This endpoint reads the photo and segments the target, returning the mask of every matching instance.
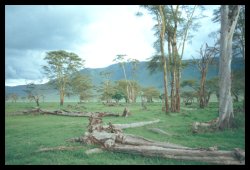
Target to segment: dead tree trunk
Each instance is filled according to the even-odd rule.
[[[171,136],[173,135],[169,133],[160,129],[156,128],[148,128],[148,130],[149,130],[156,133],[165,135],[170,136]]]
[[[64,116],[81,117],[90,117],[91,115],[102,116],[121,116],[117,113],[101,112],[72,112],[64,110],[59,110],[51,111],[38,108],[34,109],[28,110],[27,111],[23,111],[23,113],[37,113],[46,114],[59,115]]]
[[[116,126],[109,123],[109,126],[102,126],[102,118],[93,116],[89,118],[88,132],[85,132],[85,136],[81,138],[73,138],[79,141],[83,141],[87,144],[95,144],[99,145],[104,149],[111,151],[118,152],[134,154],[138,154],[146,156],[155,156],[170,159],[186,160],[195,161],[199,161],[206,162],[214,164],[245,164],[245,152],[237,148],[232,151],[219,151],[215,148],[210,147],[209,149],[191,148],[187,147],[170,143],[154,141],[142,137],[129,134],[124,134],[121,129]]]
[[[113,126],[117,127],[115,128],[123,129],[130,128],[139,127],[147,125],[157,123],[161,121],[158,119],[157,120],[151,121],[139,122],[127,124],[113,124]],[[103,126],[106,127],[108,126]]]
[[[119,152],[133,154],[138,154],[146,156],[161,157],[169,159],[175,159],[182,160],[197,161],[206,162],[214,164],[232,164],[239,165],[244,164],[244,161],[241,161],[235,158],[238,153],[239,152],[233,151],[216,151],[196,150],[181,149],[165,148],[157,146],[152,146],[138,145],[140,146],[131,145],[117,144],[112,147],[107,149],[115,152]]]

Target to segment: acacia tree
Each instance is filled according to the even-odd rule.
[[[181,93],[181,98],[182,96],[185,105],[191,105],[194,101],[195,95],[196,97],[196,92],[190,91],[185,91]]]
[[[111,83],[110,82],[108,86],[107,84],[102,82],[102,84],[100,88],[99,87],[98,92],[102,93],[101,94],[100,100],[101,98],[101,100],[105,100],[107,104],[108,103],[111,103],[112,101],[112,97],[114,96],[115,92],[114,85]]]
[[[199,52],[200,56],[200,58],[198,59],[194,59],[193,61],[196,65],[201,74],[200,86],[199,93],[199,102],[200,108],[205,108],[203,107],[207,106],[208,102],[206,102],[206,96],[207,98],[205,87],[206,80],[206,76],[208,71],[209,65],[210,64],[213,62],[214,57],[216,48],[214,46],[213,48],[209,47],[206,43],[206,46],[204,50],[203,49],[203,44],[201,47]]]
[[[129,101],[129,97],[127,91],[127,85],[128,83],[132,86],[129,86],[133,88],[130,88],[130,90],[133,89],[133,97],[132,95],[133,99],[132,97],[131,100],[136,101],[137,96],[139,95],[140,87],[138,83],[136,82],[138,81],[124,80],[120,80],[115,82],[116,83],[115,86],[116,93],[120,93],[123,94],[124,99],[125,97],[125,102],[128,103]],[[130,92],[129,94],[131,94]]]
[[[132,58],[128,59],[128,61],[132,66],[132,80],[134,80],[130,82],[131,87],[130,92],[131,90],[131,98],[133,102],[136,102],[137,90],[136,92],[138,83],[133,83],[136,82],[136,70],[137,72],[139,60],[135,59],[130,59]]]
[[[7,94],[5,91],[5,103],[6,101],[7,103],[10,98],[10,94]]]
[[[124,76],[126,83],[126,92],[128,99],[129,104],[132,100],[131,97],[131,93],[130,91],[131,85],[127,78],[125,67],[125,59],[124,57],[128,55],[125,54],[120,54],[116,56],[116,58],[112,61],[118,62],[123,71]]]
[[[202,15],[198,15],[194,16],[194,12],[195,12],[198,6],[176,5],[166,5],[161,8],[163,9],[164,21],[165,26],[164,27],[165,33],[164,31],[165,36],[164,37],[168,44],[168,59],[165,59],[167,64],[167,68],[170,72],[171,78],[171,103],[170,110],[173,112],[180,112],[180,81],[182,66],[182,57],[184,53],[185,45],[186,41],[192,37],[188,30],[196,30],[199,25],[193,21],[197,19],[202,17]],[[163,44],[161,38],[162,33],[159,27],[159,23],[155,26],[156,30],[155,35],[159,36],[159,39],[155,42],[154,46],[158,51],[162,51],[162,46]],[[152,59],[148,68],[155,70],[157,70],[153,68],[160,66],[156,61],[160,59],[156,54]],[[148,5],[150,6],[145,6],[151,13],[155,15],[157,20],[159,18],[155,13],[157,14],[157,6]],[[163,68],[164,71],[164,67]]]
[[[153,99],[159,99],[160,93],[160,91],[154,87],[152,85],[151,87],[147,87],[142,89],[142,93],[143,95],[141,96],[146,98],[148,103],[152,103],[153,101]]]
[[[234,99],[237,103],[239,100],[239,95],[243,93],[244,93],[245,89],[245,75],[244,70],[236,70],[238,71],[233,71],[232,76],[232,86],[231,91],[232,89],[232,94],[234,97]]]
[[[103,81],[101,86],[98,91],[101,92],[101,100],[106,100],[107,103],[110,103],[115,92],[114,87],[112,84],[111,80],[110,79],[112,75],[112,72],[110,71],[102,71],[104,72],[100,72],[100,74],[105,80]]]
[[[70,76],[74,73],[78,72],[78,69],[82,68],[84,60],[83,60],[77,55],[71,52],[67,52],[63,50],[58,50],[60,51],[55,51],[47,52],[47,54],[44,59],[45,60],[47,61],[47,65],[43,66],[43,68],[47,77],[51,80],[55,80],[55,85],[54,83],[55,87],[59,92],[60,96],[60,105],[62,106],[64,102],[64,98],[70,88]]]
[[[16,101],[17,101],[19,97],[18,94],[14,93],[10,94],[10,99],[13,100],[11,101],[16,103]]]
[[[187,40],[192,38],[192,36],[189,31],[191,29],[195,31],[196,31],[199,26],[199,24],[195,22],[193,22],[199,18],[203,17],[202,13],[195,16],[194,17],[194,13],[198,6],[202,11],[204,7],[195,5],[193,6],[185,5],[178,6],[177,4],[175,8],[174,5],[171,5],[169,11],[167,26],[167,34],[169,59],[171,70],[170,68],[171,76],[171,111],[174,112],[179,112],[180,110],[180,81],[182,66],[182,58],[184,53],[185,45]],[[178,45],[179,42],[179,47]]]
[[[167,66],[166,55],[165,57],[164,46],[165,37],[166,27],[166,15],[165,6],[163,5],[144,5],[146,6],[142,6],[147,9],[150,13],[156,17],[157,23],[157,30],[159,34],[160,53],[160,61],[162,65],[163,72],[164,88],[165,108],[165,112],[167,113],[169,112],[168,97],[168,91],[167,87],[168,85]]]
[[[218,77],[214,77],[208,80],[206,80],[205,87],[206,92],[205,93],[205,105],[207,106],[209,102],[210,98],[210,96],[214,93],[216,95],[218,102],[219,100],[219,88],[218,81],[219,81]]]
[[[39,90],[37,85],[34,84],[36,83],[30,83],[26,85],[26,89],[24,90],[27,94],[27,100],[28,98],[31,102],[33,100],[36,104],[38,108],[40,106],[39,102],[43,95],[42,96],[41,90]]]
[[[204,101],[204,105],[207,106],[209,102],[210,98],[213,93],[215,93],[217,97],[217,99],[219,98],[219,94],[218,77],[215,77],[208,80],[206,80],[204,91],[204,97],[203,95]],[[200,94],[201,88],[199,84],[198,84],[196,80],[186,80],[182,82],[180,86],[183,87],[181,88],[188,87],[190,88],[194,91],[192,92],[191,90],[190,93],[184,93],[181,95],[187,99],[188,96],[196,97],[197,98],[197,102],[200,102]],[[191,91],[192,93],[192,95],[191,95]]]
[[[222,5],[221,8],[221,28],[220,49],[219,74],[219,84],[220,88],[219,93],[220,98],[219,105],[219,119],[218,126],[220,129],[224,129],[230,127],[231,127],[233,116],[234,118],[233,109],[233,103],[231,93],[231,71],[232,49],[232,41],[233,35],[238,18],[240,10],[240,6],[238,5]]]
[[[91,98],[92,96],[92,92],[91,90],[93,87],[91,80],[87,75],[81,74],[76,74],[72,79],[72,89],[73,93],[79,96],[79,102],[81,103],[82,100],[86,100]]]

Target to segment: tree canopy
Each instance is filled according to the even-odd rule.
[[[70,52],[67,52],[63,50],[58,50],[60,51],[53,51],[47,52],[47,54],[43,60],[47,61],[47,65],[43,66],[44,72],[45,70],[45,75],[51,80],[55,80],[55,86],[58,90],[60,94],[60,105],[63,105],[64,101],[64,97],[68,90],[69,90],[70,84],[70,76],[77,72],[81,68],[83,68],[84,60],[82,60],[79,56],[74,53]]]

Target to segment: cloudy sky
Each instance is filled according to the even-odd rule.
[[[64,50],[76,53],[80,57],[85,60],[85,67],[92,68],[98,68],[107,66],[113,64],[113,60],[117,54],[127,54],[128,57],[137,59],[144,62],[156,52],[152,46],[156,38],[152,29],[155,22],[149,14],[143,9],[136,5],[130,6],[90,6],[86,5],[82,6],[79,5],[75,6],[50,6],[46,5],[26,6],[22,5],[18,6],[9,5],[5,7],[5,85],[12,86],[24,84],[31,81],[38,83],[42,83],[48,81],[42,73],[41,66],[45,64],[43,60],[46,52],[54,50]],[[218,8],[218,6],[209,5],[211,6],[204,6],[206,10],[202,13],[208,17],[199,20],[201,25],[197,32],[191,32],[194,36],[192,40],[192,44],[186,44],[186,49],[184,55],[184,59],[190,58],[198,54],[197,52],[202,44],[206,42],[210,45],[213,45],[214,40],[208,37],[208,34],[219,29],[219,24],[212,23],[211,20],[213,9]],[[135,15],[138,11],[145,13],[140,18]]]

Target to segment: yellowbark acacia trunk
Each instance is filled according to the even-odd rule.
[[[161,48],[161,52],[163,68],[164,81],[164,85],[165,101],[165,112],[168,113],[169,109],[168,102],[168,98],[167,83],[168,85],[167,80],[167,66],[165,57],[164,52],[164,43],[165,27],[165,19],[163,11],[163,5],[159,5],[159,9],[161,20],[161,25],[158,19],[158,23],[160,28],[160,32]]]

